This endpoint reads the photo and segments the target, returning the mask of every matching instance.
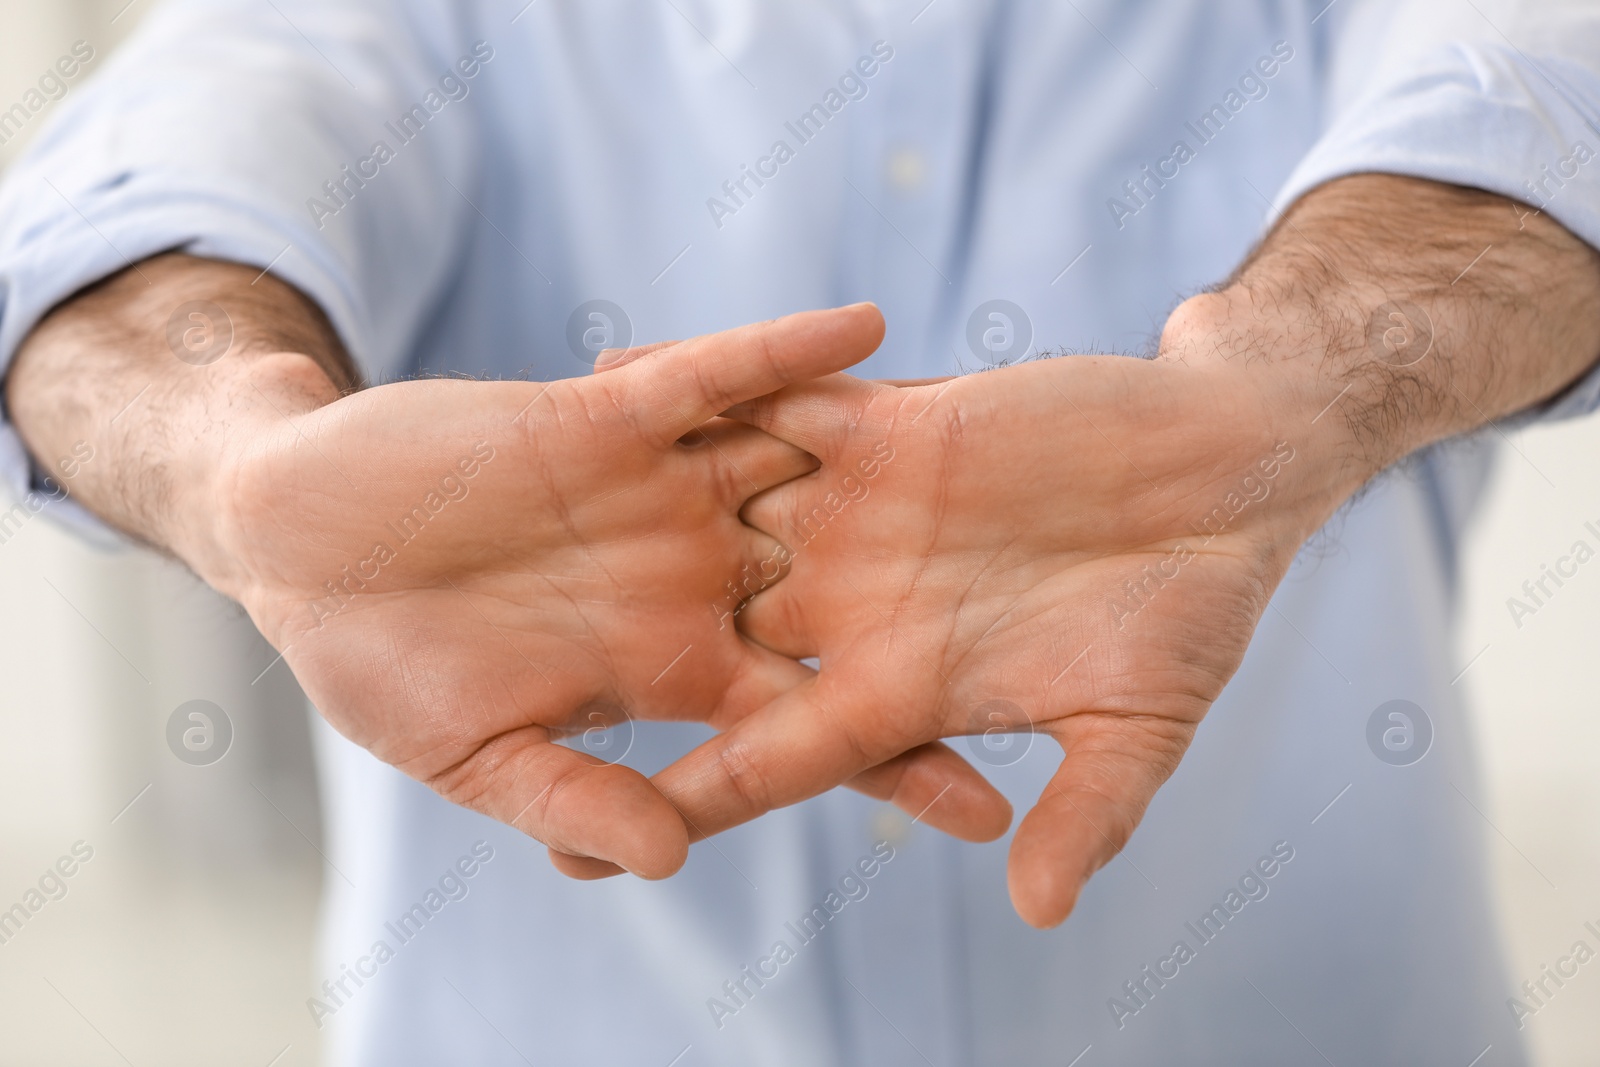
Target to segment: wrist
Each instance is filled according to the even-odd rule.
[[[1417,449],[1547,400],[1593,364],[1600,349],[1600,254],[1552,219],[1488,192],[1398,176],[1367,174],[1335,180],[1299,199],[1223,290],[1187,301],[1175,314],[1161,349],[1192,362],[1246,366],[1288,421],[1313,421],[1312,447],[1357,486]]]
[[[1158,359],[1182,363],[1219,380],[1222,395],[1242,397],[1236,417],[1249,424],[1238,429],[1253,436],[1265,429],[1274,443],[1285,443],[1301,458],[1280,503],[1291,514],[1290,535],[1303,541],[1322,525],[1339,507],[1377,473],[1426,441],[1416,440],[1416,422],[1389,423],[1370,417],[1370,392],[1385,388],[1383,367],[1373,371],[1364,326],[1342,308],[1358,304],[1361,298],[1352,294],[1336,302],[1324,291],[1316,299],[1237,281],[1222,289],[1188,299],[1173,312],[1163,331]]]
[[[237,600],[249,583],[248,566],[256,523],[273,513],[270,501],[261,500],[260,481],[249,476],[255,460],[287,436],[293,448],[301,435],[298,423],[304,416],[338,399],[341,391],[313,357],[293,352],[272,352],[215,365],[226,376],[196,396],[189,447],[182,453],[171,480],[173,496],[159,532],[162,544],[212,587]]]

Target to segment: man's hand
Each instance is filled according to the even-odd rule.
[[[756,596],[739,616],[745,633],[785,656],[821,656],[822,672],[657,779],[694,825],[710,832],[799,799],[930,739],[1002,729],[1046,733],[1067,753],[1049,788],[1016,832],[1011,887],[1022,916],[1041,925],[1061,919],[1081,882],[1121,847],[1156,789],[1176,767],[1199,721],[1237,667],[1268,598],[1301,542],[1324,521],[1332,495],[1293,475],[1310,431],[1249,387],[1246,374],[1110,357],[1046,360],[929,386],[898,388],[840,376],[740,408],[735,414],[819,456],[822,470],[764,493],[745,509],[746,520],[780,539],[794,558],[789,576]]]
[[[1371,475],[1412,450],[1552,395],[1600,354],[1600,256],[1557,225],[1490,195],[1401,179],[1363,176],[1308,195],[1229,288],[1186,302],[1169,321],[1158,360],[1088,357],[1051,359],[935,385],[899,388],[839,376],[745,405],[731,413],[820,457],[821,470],[756,497],[744,517],[783,542],[793,570],[781,584],[757,594],[739,615],[746,633],[785,656],[820,655],[822,672],[656,777],[696,828],[710,832],[814,794],[895,753],[938,737],[1003,728],[1043,731],[1064,747],[1061,768],[1015,835],[1009,868],[1013,901],[1026,921],[1050,926],[1068,915],[1083,882],[1122,847],[1241,659],[1270,597],[1299,547]]]
[[[163,477],[159,498],[136,494],[119,510],[126,488],[93,481],[73,487],[90,506],[177,555],[214,587],[239,601],[284,657],[320,711],[345,735],[455,801],[498,818],[549,844],[569,873],[592,874],[614,863],[650,878],[671,874],[685,859],[688,833],[677,811],[639,773],[553,741],[638,718],[703,720],[723,728],[811,674],[803,666],[744,640],[713,611],[742,566],[771,556],[775,543],[736,517],[749,496],[813,468],[811,457],[756,430],[715,418],[720,410],[792,382],[852,365],[873,350],[883,332],[877,309],[864,306],[801,315],[668,346],[612,374],[548,383],[435,380],[391,384],[341,397],[318,359],[252,334],[239,354],[202,368],[165,357],[134,364],[158,393],[151,403],[180,426],[115,430],[106,464],[136,478],[150,466]],[[947,783],[957,798],[943,826],[994,837],[1010,820],[1007,804],[952,752],[927,748],[888,769],[897,803],[923,803]],[[83,326],[66,306],[31,339],[11,386],[19,424],[42,456],[62,429],[47,418],[52,362],[83,360]],[[215,265],[199,298],[243,307],[236,269]],[[151,300],[128,275],[90,297],[91,312],[127,288],[123,313]],[[147,270],[194,300],[189,264]]]

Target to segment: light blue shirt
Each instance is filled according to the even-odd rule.
[[[1483,187],[1534,203],[1600,245],[1600,13],[1590,4],[1111,0],[534,0],[216,0],[163,7],[93,82],[75,90],[0,192],[0,362],[47,309],[85,284],[165,248],[268,266],[318,300],[374,382],[430,369],[546,379],[586,373],[583,345],[682,337],[807,308],[874,299],[890,323],[886,344],[860,371],[885,378],[954,373],[1036,350],[1138,351],[1181,297],[1228,274],[1282,203],[1337,175],[1379,169]],[[305,990],[336,1064],[920,1065],[1019,1064],[1469,1064],[1525,1063],[1488,896],[1477,778],[1449,645],[1457,536],[1488,468],[1482,443],[1423,457],[1370,492],[1312,543],[1274,599],[1244,663],[1126,851],[1094,879],[1064,927],[1038,933],[1016,919],[1005,896],[1005,844],[961,845],[842,790],[698,845],[684,873],[663,883],[565,881],[533,841],[456,807],[319,727],[332,863],[319,976]],[[1059,755],[1045,742],[982,754],[1020,810],[1035,799]],[[653,771],[702,736],[691,728],[640,726],[627,762]],[[24,452],[8,428],[0,442],[15,491],[26,489]],[[1588,411],[1600,384],[1589,378],[1551,408]]]

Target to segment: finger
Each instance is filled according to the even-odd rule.
[[[717,617],[724,627],[737,624],[746,607],[761,593],[779,583],[787,575],[792,557],[789,549],[761,531],[743,528],[741,532],[741,567],[721,588],[722,601],[717,610]],[[796,683],[792,680],[766,695],[766,699],[751,705],[751,709],[767,702]]]
[[[1013,813],[1012,804],[968,763],[940,741],[911,751],[851,778],[845,785],[866,796],[891,802],[914,818],[961,840],[980,843],[996,840],[1009,828]],[[548,849],[550,860],[558,871],[576,880],[598,880],[628,873],[616,864]]]
[[[561,873],[576,880],[597,880],[626,873],[625,869],[613,863],[588,857],[575,856],[550,847],[548,854],[553,866]]]
[[[708,462],[722,502],[735,510],[751,497],[772,487],[811,472],[819,466],[817,459],[802,449],[738,422],[719,418],[684,438],[685,459],[694,462]]]
[[[1177,766],[1193,735],[1194,725],[1170,720],[1099,713],[1083,713],[1066,719],[1055,733],[1066,755],[1035,807],[1021,821],[1011,847],[1008,863],[1009,894],[1020,917],[1034,927],[1047,928],[1059,924],[1071,913],[1083,884],[1121,850],[1140,821],[1155,792]]]
[[[750,425],[814,454],[828,464],[855,458],[850,452],[868,450],[873,441],[863,442],[863,413],[873,398],[890,386],[837,373],[824,379],[799,384],[728,408],[728,417]]]
[[[1011,823],[1012,806],[974,767],[945,745],[934,743],[890,753],[886,760],[853,775],[846,774],[820,779],[813,795],[842,783],[875,798],[890,801],[913,817],[964,840],[987,841],[1002,835]],[[739,679],[741,705],[725,709],[714,725],[735,732],[742,721],[758,720],[771,711],[747,712],[750,699],[775,689],[782,693],[813,689],[814,672],[786,657],[752,655],[752,670]],[[733,824],[716,814],[703,815],[699,810],[679,809],[694,839],[715,834]],[[769,809],[758,804],[736,820],[742,822]]]
[[[721,733],[729,730],[748,717],[799,687],[813,682],[818,674],[814,669],[791,658],[743,641],[745,653],[731,676],[720,703],[704,721]],[[733,615],[725,619],[726,625],[733,626],[736,620]]]
[[[853,777],[844,784],[870,797],[891,802],[918,820],[960,839],[975,842],[991,841],[1003,835],[1010,825],[1013,812],[1010,803],[978,770],[941,741],[917,747]]]
[[[851,694],[820,678],[802,684],[718,736],[707,741],[655,776],[653,782],[678,810],[695,835],[709,836],[768,812],[813,797],[931,738],[907,737],[892,730],[870,728],[884,718],[878,709],[851,704]]]
[[[815,378],[850,367],[870,355],[882,340],[885,327],[879,310],[869,303],[836,309],[804,312],[689,340],[656,353],[653,358],[624,367],[617,375],[626,392],[622,399],[628,410],[638,412],[642,429],[663,444],[677,439],[733,405],[775,391],[792,382]]]
[[[687,830],[674,808],[644,776],[629,768],[606,763],[590,755],[550,742],[543,727],[528,727],[503,734],[484,745],[462,763],[427,782],[447,798],[498,819],[562,852],[612,862],[645,879],[664,878],[679,869],[687,856]]]
[[[950,380],[952,376],[942,376],[911,379],[875,379],[878,384],[901,388],[911,388],[932,385],[938,385]]]
[[[668,340],[645,345],[618,349],[604,349],[597,356],[593,368],[593,374],[613,370],[680,343],[676,340]]]
[[[736,721],[794,686],[815,676],[814,671],[790,659],[770,654],[758,649],[752,649],[752,654],[735,673],[724,698],[724,702],[712,719],[726,725]],[[609,861],[561,849],[552,845],[547,849],[551,863],[562,874],[578,880],[599,880],[627,872],[624,867]]]
[[[746,524],[780,538],[795,538],[797,532],[793,518],[799,511],[799,504],[818,495],[817,479],[798,478],[777,484],[747,500],[741,507],[739,516]]]
[[[757,645],[790,659],[805,659],[818,654],[820,644],[810,626],[804,608],[804,600],[782,582],[774,581],[751,595],[734,615],[740,633]],[[793,550],[786,545],[783,552],[775,552],[775,558],[793,560]]]
[[[841,532],[834,519],[842,512],[841,499],[865,499],[864,487],[895,454],[892,450],[884,449],[875,454],[865,451],[872,458],[855,465],[858,475],[841,474],[838,468],[822,470],[819,476],[802,476],[777,485],[751,498],[740,507],[738,515],[745,524],[768,534],[788,545],[797,558],[818,550],[812,547],[820,543],[838,549]]]

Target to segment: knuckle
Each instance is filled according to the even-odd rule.
[[[573,762],[565,765],[546,783],[540,795],[535,797],[533,807],[536,811],[533,823],[537,831],[523,831],[546,843],[559,848],[563,842],[561,827],[568,821],[565,817],[571,801],[576,801],[580,808],[587,809],[580,796],[581,789],[574,788],[583,783],[594,768],[580,762]]]
[[[1141,818],[1143,805],[1136,811],[1130,810],[1124,801],[1092,783],[1079,783],[1062,792],[1077,810],[1078,814],[1106,839],[1113,852],[1120,851],[1131,837]],[[1083,800],[1080,805],[1073,797]]]
[[[490,815],[491,799],[496,792],[504,760],[492,741],[482,746],[464,759],[439,772],[424,778],[423,782],[447,801]]]
[[[689,359],[687,366],[687,373],[693,388],[693,395],[697,403],[704,406],[706,417],[715,414],[727,406],[726,390],[721,381],[720,375],[706,362],[700,359]],[[697,422],[704,421],[697,413],[690,413],[695,417]]]
[[[751,815],[763,813],[772,809],[772,794],[763,775],[743,744],[737,741],[731,741],[716,748],[717,768],[729,792],[740,805],[744,813]]]

